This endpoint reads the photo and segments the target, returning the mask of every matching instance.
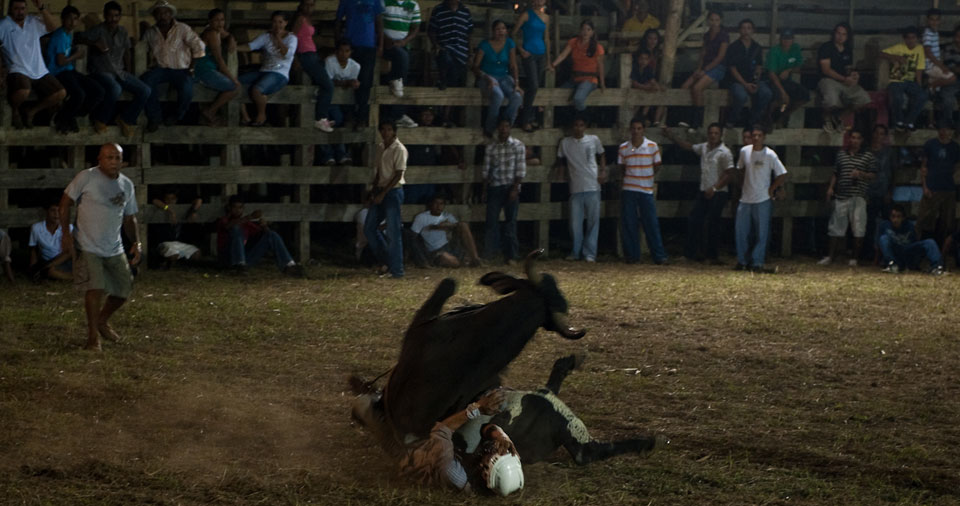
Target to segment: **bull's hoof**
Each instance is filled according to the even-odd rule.
[[[435,293],[445,299],[452,297],[456,291],[456,281],[452,278],[444,278],[440,283],[437,288]]]

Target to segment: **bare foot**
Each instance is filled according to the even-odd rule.
[[[216,122],[216,117],[210,113],[209,109],[203,108],[200,112],[202,119],[205,120],[207,125],[214,125]]]
[[[102,352],[102,348],[99,340],[95,338],[88,341],[84,347],[85,350],[89,351],[98,352]]]
[[[98,330],[101,336],[106,339],[113,342],[117,343],[122,341],[122,337],[114,331],[114,329],[107,323],[105,322],[98,325]]]

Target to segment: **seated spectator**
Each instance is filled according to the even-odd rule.
[[[83,34],[83,40],[91,47],[88,65],[88,73],[105,89],[104,100],[94,112],[94,129],[99,133],[106,132],[107,124],[115,119],[125,136],[132,137],[136,131],[137,120],[151,93],[150,87],[125,69],[132,69],[132,61],[130,53],[131,41],[126,29],[120,25],[122,9],[116,1],[109,1],[103,7],[104,21]],[[133,95],[133,99],[120,115],[116,115],[116,103],[124,89]]]
[[[870,95],[859,85],[859,73],[854,69],[853,52],[854,44],[852,30],[847,22],[840,22],[833,29],[832,40],[821,45],[817,53],[817,59],[821,76],[818,86],[822,99],[824,122],[823,129],[829,133],[843,133],[845,129],[842,114],[846,108],[850,112],[855,112],[871,103]]]
[[[51,74],[55,76],[67,92],[67,98],[57,115],[56,128],[59,133],[79,132],[79,128],[75,117],[87,115],[97,107],[103,99],[105,91],[97,81],[76,71],[73,63],[86,55],[85,46],[73,47],[73,32],[79,17],[79,12],[75,7],[67,5],[61,12],[61,26],[51,34],[46,50],[46,65]]]
[[[196,261],[200,259],[200,248],[182,241],[184,224],[195,224],[197,213],[202,203],[202,198],[195,198],[181,221],[177,216],[175,208],[178,198],[176,192],[168,191],[163,194],[163,199],[156,199],[152,201],[153,205],[165,213],[167,221],[159,227],[159,233],[154,234],[150,237],[158,243],[157,251],[164,260],[164,267],[168,269],[174,265],[177,260],[187,260]]]
[[[864,136],[859,131],[853,130],[849,135],[846,149],[840,148],[836,158],[836,169],[830,180],[826,194],[827,201],[832,203],[832,210],[828,226],[828,234],[830,238],[829,254],[819,261],[818,265],[830,265],[846,242],[848,224],[854,238],[854,251],[847,265],[853,267],[857,266],[857,259],[862,249],[867,223],[867,207],[866,194],[872,180],[876,178],[876,161],[871,150],[864,148]]]
[[[360,84],[356,91],[356,120],[358,125],[366,125],[368,121],[370,101],[370,90],[373,84],[376,60],[382,49],[383,25],[383,2],[379,0],[340,0],[335,16],[334,35],[349,40],[353,48],[353,57],[359,62],[361,69],[358,79]]]
[[[390,70],[386,77],[391,93],[398,98],[403,96],[404,81],[408,78],[410,62],[410,54],[405,46],[419,34],[421,17],[419,4],[414,0],[384,0],[383,27],[383,58],[390,63]],[[393,105],[385,108],[388,117],[394,120],[398,127],[409,128],[415,128],[418,124],[405,114],[405,105]]]
[[[13,126],[19,129],[32,127],[34,117],[38,112],[58,106],[65,99],[66,91],[61,84],[48,70],[43,58],[40,41],[41,37],[57,28],[55,19],[40,0],[32,0],[42,16],[26,16],[26,0],[10,0],[9,5],[9,15],[0,22],[0,47],[3,57],[0,67],[0,74],[5,75],[8,102],[10,103]],[[41,99],[32,107],[23,107],[30,94],[32,88]]]
[[[724,80],[727,72],[726,55],[729,45],[729,35],[722,25],[723,19],[721,14],[717,11],[710,11],[707,18],[709,29],[704,34],[697,70],[682,84],[681,88],[690,90],[695,116],[688,121],[680,121],[678,125],[695,131],[702,125],[704,112],[703,108],[704,102],[703,91],[712,84]]]
[[[443,146],[437,145],[408,145],[408,166],[437,166],[443,164]],[[419,204],[429,206],[433,197],[437,194],[437,185],[432,183],[423,183],[419,184],[408,184],[404,186],[404,204]],[[428,127],[433,126],[434,114],[432,108],[426,108],[421,113],[421,126]]]
[[[763,67],[762,49],[758,43],[752,39],[754,28],[753,21],[744,18],[739,25],[740,38],[730,45],[726,55],[726,63],[729,70],[727,78],[731,104],[728,113],[727,124],[728,128],[738,125],[753,125],[760,124],[764,125],[765,130],[769,130],[768,107],[772,99],[773,93],[768,82],[759,79],[762,73]],[[744,123],[740,121],[742,110],[748,98],[753,102],[748,120]]]
[[[432,9],[427,30],[439,75],[436,84],[440,90],[455,86],[461,87],[465,85],[468,59],[470,51],[470,36],[473,26],[473,21],[469,9],[458,0],[444,0]],[[444,127],[454,127],[451,105],[443,108],[442,117]]]
[[[296,36],[286,30],[286,15],[280,11],[274,11],[271,17],[271,30],[257,37],[249,43],[238,47],[237,51],[262,51],[262,61],[259,72],[250,72],[240,75],[239,80],[242,84],[248,86],[249,95],[256,108],[256,119],[252,121],[245,107],[241,107],[243,123],[253,126],[266,126],[266,113],[267,97],[281,90],[289,82],[289,75],[298,42]]]
[[[208,24],[199,36],[205,45],[205,55],[196,62],[194,68],[195,80],[207,87],[219,92],[215,99],[209,106],[200,108],[200,123],[212,126],[217,124],[217,112],[235,97],[240,86],[240,82],[229,69],[223,55],[224,48],[228,51],[235,51],[237,46],[235,38],[227,31],[224,11],[220,9],[212,9],[208,14]]]
[[[800,46],[794,43],[794,36],[792,30],[786,29],[780,33],[780,44],[771,48],[767,57],[765,78],[779,94],[780,110],[780,127],[786,127],[791,114],[810,100],[810,93],[805,87],[790,78],[791,73],[799,73],[803,63],[803,59]]]
[[[295,277],[304,277],[303,269],[292,258],[279,234],[269,228],[268,223],[262,219],[262,212],[258,209],[247,215],[244,214],[244,200],[236,194],[229,199],[225,215],[217,220],[218,252],[221,259],[226,265],[244,273],[248,267],[256,265],[267,252],[273,253],[277,266],[285,274]]]
[[[585,118],[576,118],[573,123],[572,135],[561,140],[557,153],[558,165],[565,166],[568,170],[570,217],[570,226],[572,241],[572,251],[565,259],[573,261],[582,259],[589,263],[596,262],[599,231],[601,200],[601,185],[607,181],[607,172],[603,145],[598,136],[586,134],[587,124]]]
[[[953,130],[945,123],[938,128],[937,137],[929,140],[924,144],[921,171],[923,194],[921,201],[918,220],[919,232],[925,238],[932,238],[938,243],[942,242],[947,234],[951,233],[954,229],[956,202],[956,186],[954,178],[960,163],[960,144],[953,140]]]
[[[291,32],[295,34],[298,40],[296,51],[296,55],[301,67],[310,77],[317,89],[315,109],[315,128],[328,133],[333,131],[332,125],[328,117],[334,86],[329,76],[325,70],[325,66],[318,53],[315,40],[315,29],[312,14],[315,2],[311,0],[301,0],[291,23]]]
[[[60,212],[59,201],[51,201],[45,209],[45,220],[32,224],[28,245],[31,249],[30,260],[30,271],[35,281],[45,277],[58,280],[72,280],[72,255],[62,250],[62,239],[63,229],[60,222]],[[68,233],[73,234],[74,228],[71,223]]]
[[[638,89],[649,92],[661,92],[667,89],[657,81],[655,74],[655,70],[651,62],[652,58],[649,50],[645,48],[641,48],[636,54],[636,67],[631,74],[631,88]],[[656,106],[652,127],[659,127],[663,123],[666,112],[665,106]],[[649,121],[651,106],[643,106],[640,117],[644,118],[645,122]]]
[[[924,71],[928,79],[928,86],[933,90],[956,83],[957,79],[951,70],[945,66],[941,59],[940,36],[939,31],[941,12],[938,8],[930,8],[925,15],[927,24],[922,34],[922,40],[926,65]]]
[[[651,29],[657,29],[661,26],[659,19],[649,13],[649,6],[646,0],[639,0],[631,5],[631,17],[625,20],[621,28],[621,32],[632,33],[645,33]]]
[[[0,264],[2,264],[5,275],[10,283],[15,283],[13,274],[11,254],[12,250],[12,246],[9,235],[5,229],[0,228]]]
[[[458,268],[466,261],[466,266],[473,267],[481,265],[476,245],[468,224],[463,222],[458,222],[457,218],[451,214],[444,211],[446,200],[443,196],[434,196],[428,205],[427,210],[416,215],[410,229],[418,238],[410,247],[421,249],[422,253],[429,262],[439,267]],[[454,244],[450,240],[450,234],[454,235]]]
[[[899,204],[893,204],[888,220],[881,220],[877,236],[877,245],[882,255],[883,272],[895,274],[909,269],[920,269],[924,257],[929,263],[929,273],[938,276],[945,273],[941,253],[934,239],[919,240],[912,220],[906,220],[906,212],[903,206]]]
[[[515,45],[514,41],[508,37],[506,24],[501,20],[495,20],[492,25],[492,37],[480,42],[474,59],[473,70],[477,78],[477,86],[487,93],[489,102],[483,131],[486,137],[491,137],[500,117],[500,107],[505,99],[508,100],[505,117],[513,125],[522,99],[522,90],[517,88],[518,76]]]
[[[910,130],[915,132],[917,120],[927,101],[928,97],[926,90],[922,87],[922,71],[925,67],[924,47],[919,44],[919,30],[912,26],[902,30],[903,42],[887,48],[879,54],[880,58],[891,62],[890,77],[890,82],[887,89],[889,97],[890,120],[893,127],[898,131]]]
[[[954,119],[954,115],[957,109],[957,93],[960,92],[960,82],[955,82],[951,85],[943,86],[937,96],[940,103],[937,109],[940,114],[940,121],[945,121],[949,123],[951,127],[956,127],[956,122]],[[951,42],[943,47],[943,54],[942,63],[955,75],[960,75],[960,26],[954,29]]]
[[[158,0],[151,9],[151,13],[156,21],[155,25],[146,30],[143,36],[149,47],[153,66],[141,76],[141,80],[151,88],[151,93],[146,104],[147,123],[146,132],[155,132],[162,121],[166,126],[171,126],[182,120],[189,108],[193,95],[193,77],[191,73],[194,59],[199,59],[205,56],[205,44],[189,25],[176,21],[176,7],[165,0]],[[174,115],[163,117],[160,101],[161,97],[160,87],[164,83],[177,91],[177,107]]]
[[[358,78],[361,68],[359,63],[350,58],[353,48],[347,39],[340,39],[336,44],[335,53],[327,57],[325,61],[325,72],[335,87],[357,90],[360,85]],[[332,146],[326,143],[321,145],[321,154],[326,165],[352,165],[352,160],[343,142]],[[324,114],[330,127],[341,126],[344,122],[344,115],[340,105],[330,105]]]
[[[519,16],[512,32],[512,36],[516,41],[519,34],[522,38],[522,44],[518,47],[524,72],[525,82],[521,123],[524,132],[532,132],[534,128],[535,112],[534,102],[539,88],[543,82],[543,75],[550,52],[550,36],[549,27],[550,17],[546,12],[546,0],[532,0],[529,8]]]
[[[604,49],[597,39],[593,23],[586,19],[581,22],[579,35],[569,40],[565,48],[551,64],[549,69],[553,70],[569,56],[572,61],[572,79],[561,86],[565,88],[570,88],[575,90],[572,98],[575,110],[581,112],[586,109],[585,102],[590,93],[598,87],[604,92],[605,88]]]

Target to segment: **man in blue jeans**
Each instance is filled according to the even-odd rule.
[[[374,68],[383,36],[383,18],[384,6],[380,0],[340,0],[336,14],[334,32],[337,38],[344,37],[352,43],[352,56],[361,66],[359,77],[360,86],[356,89],[355,98],[357,115],[356,120],[358,125],[365,125],[369,114],[370,90],[373,84],[374,74]]]
[[[772,200],[777,190],[784,182],[787,175],[787,171],[774,150],[764,145],[765,133],[762,126],[756,125],[753,129],[752,136],[753,144],[741,147],[737,166],[737,170],[743,174],[742,192],[735,219],[735,233],[737,256],[738,262],[734,270],[751,270],[755,272],[774,272],[765,267],[765,257],[772,213]],[[751,249],[749,241],[751,237],[756,241]]]
[[[108,123],[114,119],[117,101],[124,89],[133,95],[133,99],[121,115],[116,115],[116,122],[126,137],[135,135],[137,120],[151,93],[150,87],[126,70],[132,68],[132,61],[130,53],[131,41],[126,29],[120,23],[122,10],[120,5],[113,0],[103,5],[104,22],[85,32],[83,39],[91,48],[88,65],[89,74],[105,89],[104,100],[93,114],[94,128],[98,133],[105,133]]]
[[[933,239],[919,240],[913,221],[906,220],[906,213],[904,207],[899,204],[894,204],[891,209],[889,221],[883,219],[879,225],[877,236],[877,244],[882,254],[883,273],[898,273],[910,268],[919,268],[920,264],[924,258],[930,263],[929,273],[936,276],[945,274],[941,252]]]
[[[484,181],[483,198],[486,202],[485,258],[490,259],[495,257],[500,246],[500,214],[502,209],[504,216],[504,232],[506,243],[502,248],[506,263],[510,264],[519,258],[519,246],[517,236],[517,221],[520,186],[526,172],[525,144],[510,135],[512,122],[507,119],[501,119],[498,124],[496,138],[494,142],[486,146],[484,160],[483,177]]]
[[[767,110],[773,96],[773,92],[768,82],[759,79],[763,66],[762,49],[758,43],[752,39],[754,28],[753,22],[747,18],[740,22],[739,27],[740,38],[729,45],[726,55],[726,64],[729,70],[727,78],[731,105],[728,113],[727,124],[728,128],[741,123],[737,120],[741,117],[743,107],[748,99],[752,99],[752,106],[748,122],[744,123],[747,127],[766,120]]]
[[[218,252],[221,259],[229,266],[243,273],[247,267],[257,264],[267,252],[273,252],[277,266],[287,275],[295,277],[304,277],[303,269],[292,258],[279,234],[269,228],[267,222],[262,219],[262,211],[256,210],[248,215],[244,215],[244,200],[238,195],[232,195],[226,208],[227,214],[217,220]]]
[[[378,144],[373,177],[371,184],[371,193],[372,203],[364,224],[364,234],[373,253],[381,264],[378,273],[383,275],[388,272],[394,278],[402,278],[404,274],[403,258],[401,205],[404,199],[403,189],[405,172],[408,158],[408,152],[405,146],[397,139],[395,123],[388,120],[380,122],[379,131],[383,141]],[[379,224],[386,220],[386,238],[379,228]]]
[[[597,136],[586,134],[586,119],[578,116],[573,122],[572,135],[561,140],[557,154],[557,163],[570,169],[568,179],[570,190],[570,226],[573,245],[567,260],[575,261],[582,258],[589,263],[596,262],[599,230],[601,199],[601,185],[606,182],[607,174],[603,144]]]
[[[145,32],[143,37],[150,49],[154,65],[140,77],[144,83],[151,87],[151,93],[146,104],[148,123],[146,128],[147,132],[156,132],[162,120],[168,127],[174,125],[184,117],[190,105],[193,95],[193,77],[192,72],[195,60],[205,56],[205,45],[189,25],[175,20],[176,7],[165,0],[158,0],[150,10],[157,23]],[[174,115],[163,118],[160,101],[160,87],[164,83],[177,90],[177,108]]]
[[[618,163],[622,176],[621,207],[621,236],[626,263],[631,264],[639,262],[640,256],[640,248],[638,226],[642,225],[654,263],[661,265],[667,264],[668,260],[661,236],[656,209],[656,199],[654,193],[654,178],[662,163],[660,150],[657,143],[646,138],[643,119],[638,117],[631,120],[630,127],[631,140],[620,144],[618,151]]]

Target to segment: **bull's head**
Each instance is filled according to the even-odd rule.
[[[528,280],[524,280],[516,278],[500,272],[492,272],[485,275],[480,279],[480,283],[489,286],[500,294],[507,294],[522,290],[532,290],[542,297],[545,304],[546,311],[543,328],[556,332],[566,339],[579,339],[585,335],[585,330],[572,328],[567,322],[568,305],[553,276],[537,272],[535,268],[535,260],[544,253],[544,249],[538,249],[527,255],[524,266]]]

